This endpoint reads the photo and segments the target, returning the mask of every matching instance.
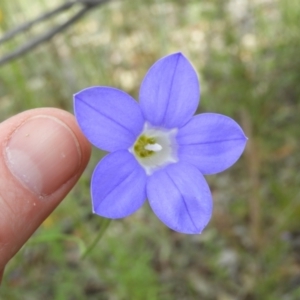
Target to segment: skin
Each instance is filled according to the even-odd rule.
[[[24,244],[41,224],[53,211],[64,198],[76,183],[84,170],[89,160],[91,151],[91,146],[81,132],[73,115],[63,110],[52,108],[41,108],[27,111],[14,116],[0,124],[0,284],[4,272],[5,266]],[[18,166],[19,160],[15,160],[13,170],[10,164],[7,152],[8,146],[12,148],[17,146],[22,150],[22,141],[30,137],[30,134],[36,132],[45,138],[50,154],[52,148],[54,154],[48,158],[48,166],[49,160],[53,160],[53,169],[49,169],[43,160],[33,162],[38,163],[40,174],[44,174],[42,187],[34,188],[25,183],[18,177],[14,171],[18,172]],[[57,155],[57,148],[61,151],[63,159],[66,157],[66,164],[61,165],[62,172],[55,163],[55,155]],[[41,155],[41,153],[36,153],[36,147],[37,143],[28,144],[24,143],[27,152],[33,151],[35,156]],[[32,168],[26,171],[27,159],[20,168],[24,174],[32,172]],[[53,128],[55,128],[55,138],[46,139]],[[24,135],[22,129],[24,124],[28,124],[24,128],[34,128]],[[69,135],[69,139],[64,138],[64,134]],[[44,157],[49,152],[44,151]]]

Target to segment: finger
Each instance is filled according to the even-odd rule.
[[[1,270],[0,268],[0,285],[2,280],[4,269]]]
[[[42,108],[27,111],[13,117],[0,124],[0,278],[6,264],[9,260],[21,247],[43,221],[54,209],[68,193],[74,185],[87,165],[90,155],[91,147],[79,129],[73,116],[67,112],[58,109],[48,108]]]

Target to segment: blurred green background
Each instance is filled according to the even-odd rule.
[[[228,115],[239,122],[249,138],[245,153],[233,167],[223,173],[207,177],[214,197],[214,210],[213,219],[201,235],[184,235],[171,231],[156,218],[147,205],[129,218],[112,222],[101,241],[85,260],[80,259],[82,249],[93,242],[100,228],[101,219],[91,213],[89,183],[94,166],[105,153],[94,148],[90,164],[76,187],[7,266],[0,294],[0,299],[49,300],[90,299],[127,300],[143,299],[182,300],[188,299],[213,300],[295,300],[300,299],[300,115],[300,2],[296,0],[168,0],[128,0],[110,2],[94,9],[73,26],[23,56],[0,67],[0,121],[26,109],[48,106],[61,108],[72,112],[72,95],[83,88],[95,85],[108,85],[124,90],[137,98],[140,83],[149,67],[159,58],[173,52],[182,51],[192,62],[199,74],[202,90],[200,113],[210,111]],[[61,4],[64,0],[0,0],[0,35],[13,28]],[[79,9],[75,6],[58,17],[36,26],[0,46],[0,56],[9,53],[35,36],[64,21]]]

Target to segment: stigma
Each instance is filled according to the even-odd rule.
[[[161,151],[163,149],[161,145],[156,143],[154,144],[147,144],[145,147],[146,150],[157,152]]]

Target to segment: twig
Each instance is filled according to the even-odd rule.
[[[68,9],[76,3],[78,2],[76,1],[71,1],[73,2],[68,2],[53,10],[44,14],[45,15],[40,16],[37,18],[13,29],[4,34],[5,35],[0,38],[0,44],[12,38],[16,35],[28,29],[34,25],[43,21]]]
[[[242,124],[249,139],[246,147],[245,156],[248,166],[249,175],[251,191],[249,195],[249,200],[250,222],[250,232],[251,238],[253,242],[254,247],[258,250],[261,248],[263,240],[262,235],[262,217],[261,206],[260,185],[259,181],[260,165],[259,155],[258,155],[254,139],[252,127],[252,122],[250,117],[247,111],[244,109],[241,110]]]
[[[100,3],[105,2],[107,1],[99,0],[76,0],[68,2],[67,2],[63,4],[57,8],[51,11],[44,14],[44,15],[40,16],[33,20],[19,26],[10,31],[9,31],[0,38],[0,44],[10,39],[16,35],[24,31],[29,29],[34,25],[38,23],[42,22],[70,8],[74,5],[77,4],[91,5],[102,4]]]
[[[58,33],[62,31],[67,28],[78,20],[86,13],[91,9],[110,0],[78,0],[76,1],[68,2],[53,10],[29,22],[24,24],[5,34],[0,40],[0,44],[7,40],[24,31],[28,29],[32,26],[68,9],[77,3],[85,5],[80,11],[65,22],[39,36],[36,37],[31,40],[18,48],[14,51],[0,58],[0,66],[26,53],[40,44],[50,39]]]

